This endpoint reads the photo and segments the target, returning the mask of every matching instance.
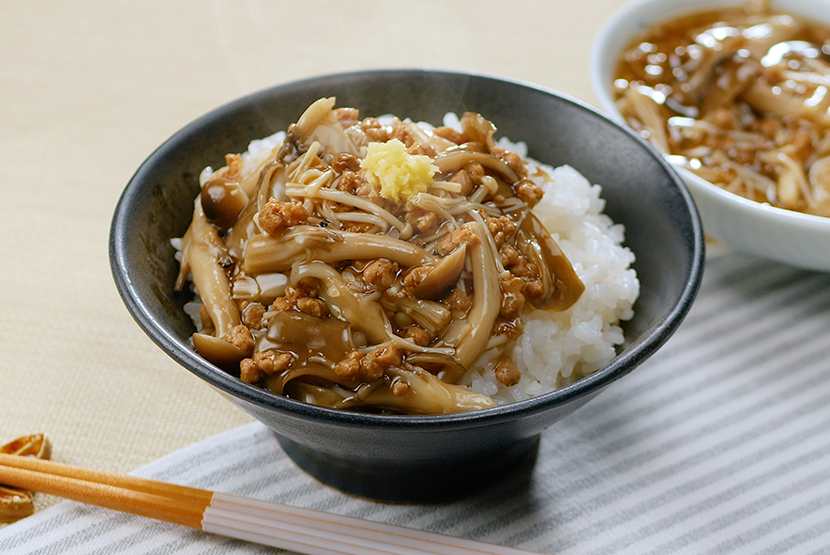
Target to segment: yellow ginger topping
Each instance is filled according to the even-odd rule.
[[[368,144],[366,155],[360,166],[365,170],[368,181],[376,188],[380,187],[380,193],[383,198],[398,203],[405,202],[420,192],[425,192],[433,182],[433,176],[438,169],[432,163],[430,157],[423,155],[412,155],[407,152],[404,144],[396,138],[384,143],[378,142],[372,142]]]

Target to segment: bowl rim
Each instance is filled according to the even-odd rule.
[[[320,75],[280,84],[242,96],[205,113],[178,130],[153,151],[140,165],[128,182],[116,205],[109,234],[109,255],[111,270],[119,294],[133,318],[154,343],[183,367],[220,391],[244,403],[268,410],[277,410],[302,419],[320,419],[337,426],[359,425],[367,427],[422,431],[425,423],[438,430],[482,427],[497,421],[519,420],[584,397],[588,399],[605,385],[618,379],[632,370],[658,350],[676,330],[688,312],[700,287],[704,262],[704,244],[702,226],[692,197],[673,167],[636,133],[590,105],[567,95],[533,83],[485,73],[425,68],[391,68],[361,70]],[[128,275],[124,271],[127,262],[124,242],[128,220],[127,208],[138,196],[137,185],[153,161],[207,124],[207,120],[268,96],[316,82],[332,79],[350,79],[382,75],[397,76],[411,76],[421,74],[434,74],[456,77],[492,80],[530,89],[559,98],[593,117],[608,120],[642,147],[650,151],[676,187],[689,211],[693,240],[690,264],[678,300],[666,314],[638,337],[637,343],[618,355],[606,366],[570,385],[532,398],[485,409],[452,414],[432,415],[388,415],[361,413],[322,407],[287,398],[246,383],[209,363],[162,327],[153,325],[156,319],[139,298]]]
[[[632,39],[638,31],[643,31],[649,25],[680,15],[689,14],[720,6],[738,6],[746,4],[748,0],[703,0],[693,3],[683,0],[632,0],[615,12],[603,23],[595,38],[589,57],[589,72],[593,90],[600,107],[609,117],[629,127],[616,107],[611,90],[613,67],[620,49]],[[830,218],[786,209],[751,200],[726,190],[706,180],[687,169],[669,162],[681,176],[687,186],[717,199],[743,212],[771,219],[779,225],[787,225],[805,231],[830,234]],[[771,0],[772,8],[780,7],[803,17],[809,17],[830,26],[830,11],[822,0]],[[823,19],[815,15],[820,13],[824,15]]]

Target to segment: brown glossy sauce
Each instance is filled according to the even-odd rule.
[[[830,113],[830,28],[786,14],[753,10],[749,4],[743,8],[702,12],[680,17],[648,29],[626,48],[615,70],[614,91],[619,109],[631,126],[671,159],[706,179],[744,197],[784,208],[830,216]]]
[[[275,393],[327,407],[425,414],[457,412],[495,406],[495,400],[456,384],[487,348],[504,348],[522,332],[523,316],[533,309],[567,310],[586,288],[555,241],[530,210],[545,194],[541,184],[550,179],[534,164],[496,145],[493,124],[472,111],[461,115],[461,131],[439,127],[429,132],[397,117],[386,127],[373,118],[358,119],[357,110],[334,111],[334,98],[323,98],[312,104],[288,131],[282,145],[270,151],[247,176],[239,173],[240,155],[226,155],[227,165],[205,180],[183,248],[180,278],[191,273],[203,302],[210,334],[195,334],[194,346],[205,357],[238,375],[244,382],[264,387]]]
[[[261,337],[256,350],[263,351],[270,349],[290,353],[296,357],[296,364],[305,364],[309,358],[328,361],[333,365],[354,349],[351,340],[348,323],[332,318],[318,318],[299,312],[280,311],[271,317],[267,333]]]

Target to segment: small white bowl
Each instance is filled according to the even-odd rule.
[[[729,192],[705,180],[682,168],[675,166],[691,193],[699,211],[706,234],[731,248],[807,269],[830,271],[830,218],[809,215],[755,202]],[[747,0],[702,0],[692,3],[687,0],[635,0],[614,14],[602,27],[594,43],[590,63],[590,75],[594,91],[601,108],[618,121],[624,120],[615,105],[612,87],[614,70],[620,53],[636,34],[643,31],[649,26],[676,16],[704,10],[745,4]],[[830,11],[826,0],[772,0],[771,5],[774,10],[800,16],[830,25]]]

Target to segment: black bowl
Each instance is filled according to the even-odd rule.
[[[634,134],[585,105],[539,87],[484,75],[422,70],[382,70],[326,76],[275,87],[225,105],[191,123],[159,147],[137,170],[115,209],[110,238],[110,259],[116,285],[130,312],[147,334],[170,356],[273,430],[287,454],[301,467],[319,480],[348,492],[379,499],[399,501],[426,501],[458,496],[495,479],[524,458],[532,457],[540,432],[579,407],[648,358],[670,337],[686,314],[697,291],[702,273],[704,245],[698,214],[683,183],[657,153]],[[172,290],[178,266],[169,239],[181,236],[189,225],[200,172],[205,165],[222,166],[225,153],[245,151],[249,141],[287,128],[311,102],[323,96],[337,96],[337,105],[358,107],[363,115],[394,114],[439,125],[445,112],[477,111],[496,123],[500,135],[528,142],[531,156],[553,166],[569,164],[603,187],[607,215],[626,227],[626,244],[634,253],[642,292],[635,306],[635,317],[623,325],[626,340],[617,357],[605,368],[569,387],[521,402],[475,412],[436,416],[388,416],[339,411],[304,404],[244,383],[198,356],[187,343],[194,329],[181,307],[188,299]]]

